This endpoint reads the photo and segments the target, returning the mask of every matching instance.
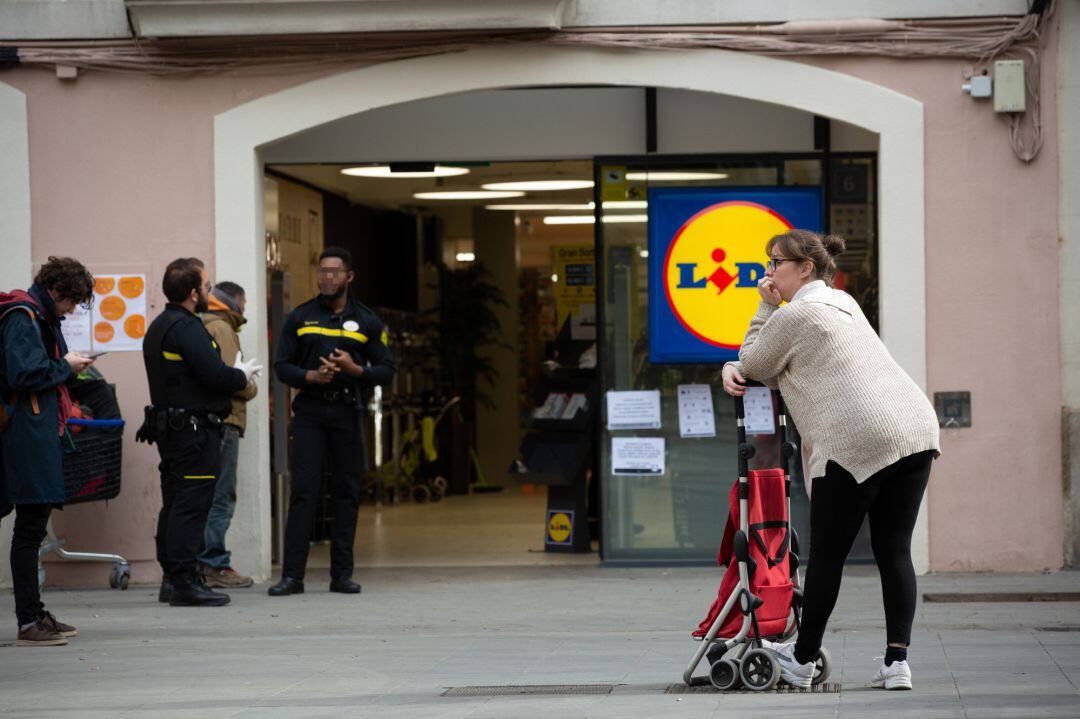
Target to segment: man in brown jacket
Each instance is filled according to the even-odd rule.
[[[246,403],[256,396],[257,389],[254,382],[249,382],[246,388],[233,396],[231,414],[224,420],[221,456],[222,464],[213,502],[204,531],[204,547],[198,559],[205,584],[209,587],[239,588],[252,586],[253,580],[249,577],[238,574],[231,566],[231,553],[225,548],[225,537],[235,510],[239,440],[243,436],[246,424]],[[207,311],[203,314],[203,321],[207,330],[219,347],[222,358],[235,358],[241,350],[237,334],[246,320],[243,315],[246,302],[244,289],[233,282],[222,281],[217,283],[210,294]]]

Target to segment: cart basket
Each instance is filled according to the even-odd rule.
[[[121,430],[66,435],[62,442],[63,450],[62,462],[65,491],[64,505],[112,499],[119,495],[121,483],[122,449],[124,421],[115,419],[107,420],[69,419],[68,425],[97,429],[116,428]]]

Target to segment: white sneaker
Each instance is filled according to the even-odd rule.
[[[768,648],[774,651],[780,665],[782,679],[796,687],[806,689],[811,687],[815,671],[815,662],[799,663],[794,657],[794,643],[784,643],[780,644],[769,642]]]
[[[895,661],[890,665],[882,663],[871,681],[871,687],[892,690],[912,690],[911,670],[906,660],[904,661]]]

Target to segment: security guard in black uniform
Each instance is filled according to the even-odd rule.
[[[174,606],[221,606],[229,603],[230,596],[205,588],[196,563],[221,464],[222,421],[230,412],[232,394],[244,389],[261,368],[255,359],[244,363],[238,353],[233,367],[228,366],[196,313],[206,311],[209,288],[203,263],[195,258],[173,260],[165,271],[161,288],[169,301],[162,313],[150,324],[142,345],[152,405],[146,408],[145,422],[136,439],[158,443],[163,504],[159,516],[156,539],[158,560],[165,572],[159,599]]]
[[[365,464],[362,424],[364,409],[359,390],[362,383],[383,386],[391,381],[395,368],[388,349],[382,322],[373,311],[350,298],[349,285],[354,279],[351,254],[342,248],[328,247],[320,255],[318,278],[320,295],[294,309],[283,323],[273,365],[278,379],[301,390],[293,403],[292,434],[292,477],[281,581],[268,590],[271,597],[303,593],[310,535],[326,458],[332,470],[331,491],[334,510],[331,546],[331,574],[330,591],[353,594],[361,591],[360,585],[352,581],[354,543],[360,495],[360,480]]]

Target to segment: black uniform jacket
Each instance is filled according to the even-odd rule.
[[[154,406],[182,408],[195,412],[218,414],[223,420],[231,412],[231,395],[247,387],[245,372],[230,366],[236,358],[221,358],[219,349],[199,317],[178,304],[168,303],[163,311],[151,324],[144,339],[143,352],[150,389],[151,401]]]
[[[386,385],[392,380],[395,367],[388,348],[386,335],[382,322],[372,310],[351,298],[341,314],[336,316],[320,295],[294,309],[284,321],[277,343],[274,367],[277,377],[283,382],[296,388],[311,388],[333,391],[356,385],[358,381],[342,372],[338,373],[331,383],[316,387],[307,383],[305,377],[307,370],[318,370],[321,366],[320,357],[330,358],[334,350],[339,348],[348,352],[356,363],[365,368],[361,381],[373,385]]]

